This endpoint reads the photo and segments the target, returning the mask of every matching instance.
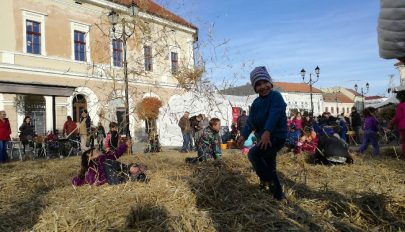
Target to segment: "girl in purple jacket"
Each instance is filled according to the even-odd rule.
[[[116,151],[111,151],[105,154],[97,149],[93,148],[88,150],[82,154],[81,169],[78,175],[72,179],[72,184],[76,186],[80,186],[86,184],[98,186],[102,185],[108,182],[110,184],[115,184],[122,183],[120,176],[125,172],[126,176],[126,180],[132,179],[136,180],[140,180],[145,177],[144,172],[146,167],[142,165],[127,165],[123,164],[117,165],[115,164],[119,161],[115,161],[122,156],[126,152],[129,145],[128,142],[120,145]]]
[[[377,135],[379,123],[375,117],[372,113],[370,108],[366,108],[363,112],[364,120],[363,129],[364,131],[363,142],[359,150],[360,153],[364,153],[367,149],[370,144],[373,146],[373,155],[379,155],[379,154],[378,133]]]

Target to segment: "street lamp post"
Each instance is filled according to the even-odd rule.
[[[319,79],[320,72],[320,68],[317,66],[315,69],[315,71],[316,79],[312,79],[312,73],[309,74],[309,79],[306,83],[305,78],[306,72],[303,68],[300,73],[302,77],[302,79],[305,84],[309,84],[310,88],[310,93],[311,109],[311,113],[314,114],[313,97],[312,88],[313,84],[315,84]]]
[[[366,95],[368,93],[369,89],[369,83],[367,82],[364,89],[362,86],[360,89],[360,91],[362,99],[362,110],[364,110],[365,106],[364,95]],[[356,83],[354,87],[356,92],[358,92],[358,89],[359,87]]]
[[[127,21],[125,17],[119,18],[119,14],[112,9],[108,16],[109,21],[112,26],[113,37],[117,40],[122,41],[123,51],[123,63],[124,73],[125,95],[125,121],[124,123],[126,136],[130,139],[131,137],[129,126],[129,101],[128,78],[128,73],[127,50],[127,41],[135,32],[135,26],[128,33],[127,28]],[[138,15],[138,8],[133,0],[131,5],[128,9],[129,15],[133,17]],[[122,27],[122,31],[120,36],[115,35],[116,30],[115,26],[119,23]]]

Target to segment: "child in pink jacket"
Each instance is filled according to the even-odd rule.
[[[395,124],[398,128],[400,132],[401,136],[402,144],[402,152],[404,160],[405,158],[405,90],[400,90],[402,91],[398,91],[396,96],[400,103],[398,105],[396,109],[396,114],[395,116],[391,122],[391,126]]]

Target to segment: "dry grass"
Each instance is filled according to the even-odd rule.
[[[278,160],[280,174],[287,196],[287,201],[282,203],[273,200],[271,196],[258,190],[258,181],[246,158],[238,152],[227,151],[222,162],[212,162],[196,165],[188,165],[184,163],[185,156],[175,151],[167,151],[157,155],[123,156],[122,162],[139,161],[146,163],[149,167],[148,175],[152,180],[148,183],[128,183],[123,185],[95,187],[87,186],[76,188],[71,186],[70,181],[79,168],[79,157],[60,160],[15,162],[0,166],[0,231],[191,231],[269,231],[273,230],[326,231],[403,231],[405,227],[405,162],[390,158],[357,158],[352,166],[325,166],[311,165],[304,162],[304,157],[297,157],[290,154],[280,156]]]

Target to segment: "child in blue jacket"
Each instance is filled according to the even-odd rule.
[[[254,69],[250,75],[251,82],[255,92],[259,94],[259,97],[255,99],[252,105],[248,119],[241,136],[238,141],[239,146],[242,147],[245,140],[254,129],[259,143],[250,150],[248,156],[261,182],[261,187],[268,185],[270,191],[277,200],[282,200],[284,196],[282,189],[276,170],[276,156],[278,151],[284,146],[287,135],[287,127],[286,104],[281,94],[273,89],[271,78],[265,67],[261,66]]]

